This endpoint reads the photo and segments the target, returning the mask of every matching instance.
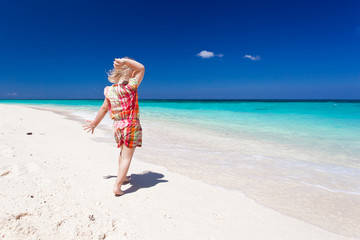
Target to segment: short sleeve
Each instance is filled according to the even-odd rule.
[[[138,81],[136,77],[132,78],[130,78],[129,81],[128,85],[132,90],[136,91],[138,87]]]
[[[106,99],[107,97],[107,95],[108,87],[105,87],[104,90],[104,95]]]

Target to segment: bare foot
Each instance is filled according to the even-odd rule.
[[[116,196],[120,196],[124,194],[125,193],[121,191],[121,187],[120,184],[116,184],[116,182],[113,189],[113,191],[115,195]],[[125,179],[123,183],[121,184],[128,184],[130,180],[130,177],[125,177]]]
[[[120,196],[124,194],[125,193],[121,191],[120,187],[119,187],[115,185],[113,189],[113,191],[115,195],[116,196]]]

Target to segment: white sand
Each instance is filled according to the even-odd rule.
[[[115,176],[117,171],[117,158],[120,151],[113,145],[93,140],[108,136],[108,132],[96,129],[94,135],[87,134],[83,131],[80,123],[52,112],[37,110],[22,106],[0,104],[0,235],[1,239],[245,239],[249,240],[254,239],[350,239],[326,231],[307,223],[284,215],[256,203],[239,192],[231,191],[203,183],[169,171],[162,167],[142,162],[136,158],[136,152],[129,172],[132,176],[132,184],[125,185],[123,189],[129,189],[122,197],[114,197],[112,189],[115,178],[104,178],[104,176]]]

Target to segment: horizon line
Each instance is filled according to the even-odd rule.
[[[229,99],[219,98],[209,99],[184,98],[183,99],[179,98],[146,98],[142,99],[139,99],[139,101],[144,100],[170,100],[177,101],[181,100],[190,101],[220,101],[218,100],[225,101],[232,101],[253,100],[283,100],[294,101],[298,100],[307,101],[330,101],[334,100],[339,101],[360,101],[360,98],[356,99],[350,98],[318,98],[320,99],[312,98],[239,98]],[[7,100],[103,100],[103,98],[96,99],[94,98],[72,99],[60,99],[62,98],[56,99],[49,99],[43,98],[35,99],[37,98],[31,99],[22,99],[18,98],[20,99],[0,99],[0,101]]]

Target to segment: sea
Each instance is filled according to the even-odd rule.
[[[240,192],[258,203],[287,215],[294,217],[340,235],[360,238],[360,163],[360,100],[139,100],[140,120],[143,130],[143,145],[135,154],[135,159],[161,165],[173,171],[204,182]],[[104,100],[0,100],[0,104],[19,104],[47,109],[56,109],[85,120],[94,118]],[[103,140],[116,147],[111,130],[112,120],[107,115],[99,126],[109,131],[109,138]]]

